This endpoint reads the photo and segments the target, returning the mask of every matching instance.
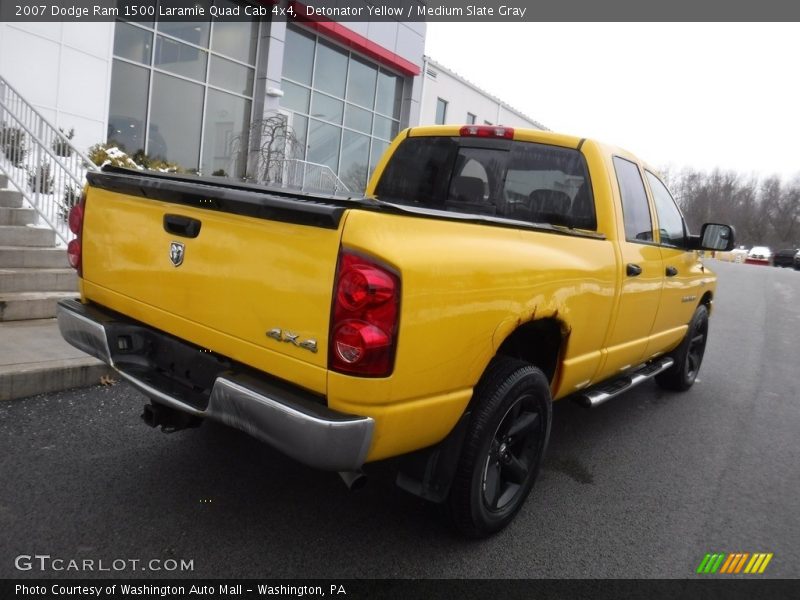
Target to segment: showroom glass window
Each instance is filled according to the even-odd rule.
[[[205,175],[244,176],[246,162],[247,138],[251,117],[258,36],[258,22],[213,21],[190,22],[116,22],[107,139],[131,155],[140,152],[175,163],[188,170],[198,170]],[[219,7],[233,7],[235,3],[225,0],[214,0]]]
[[[328,166],[354,193],[364,191],[368,177],[386,148],[399,131],[403,78],[359,56],[320,37],[291,25],[287,27],[284,54],[281,107],[291,113],[291,125],[296,141],[295,158]]]

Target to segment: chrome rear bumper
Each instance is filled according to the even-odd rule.
[[[119,317],[101,309],[72,300],[63,300],[58,303],[57,318],[62,337],[72,345],[112,366],[131,384],[154,401],[193,415],[214,420],[239,429],[263,441],[302,463],[325,470],[346,471],[359,469],[365,461],[372,439],[374,424],[373,418],[343,414],[329,409],[301,388],[273,380],[267,376],[262,379],[250,373],[239,373],[230,369],[214,379],[206,407],[193,406],[144,377],[146,358],[137,355],[132,362],[129,353],[117,361],[112,350],[117,344],[115,329],[121,325],[127,334],[140,330],[150,336],[168,336],[144,325],[130,321],[121,321]]]

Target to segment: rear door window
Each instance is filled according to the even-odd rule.
[[[487,215],[538,224],[547,224],[592,230],[596,229],[596,215],[587,168],[582,154],[576,150],[535,143],[506,140],[478,140],[466,137],[419,137],[404,139],[390,160],[376,188],[376,196],[384,201],[468,214]]]
[[[652,218],[642,177],[636,164],[625,159],[615,156],[613,160],[620,190],[626,239],[632,242],[653,242]]]

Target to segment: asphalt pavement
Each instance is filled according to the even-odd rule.
[[[85,577],[104,576],[369,578],[376,577],[691,578],[708,552],[765,552],[775,554],[762,577],[800,577],[800,395],[798,384],[800,329],[800,271],[709,261],[720,277],[705,360],[697,384],[685,394],[662,391],[652,381],[591,411],[568,402],[556,403],[550,448],[538,483],[513,525],[489,540],[468,542],[451,533],[434,508],[393,486],[390,465],[375,465],[366,488],[349,493],[336,475],[305,468],[240,432],[209,424],[197,429],[166,435],[147,427],[138,419],[145,398],[123,383],[0,403],[0,577]],[[123,571],[17,570],[18,556],[36,554],[77,561],[127,561]],[[169,560],[192,561],[192,571],[140,570],[152,559],[173,566]]]

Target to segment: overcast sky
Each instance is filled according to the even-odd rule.
[[[595,23],[504,23],[500,24],[428,23],[425,54],[554,131],[595,138],[625,148],[656,167],[691,167],[707,170],[717,167],[760,176],[777,174],[789,179],[800,171],[800,23],[757,24]]]

